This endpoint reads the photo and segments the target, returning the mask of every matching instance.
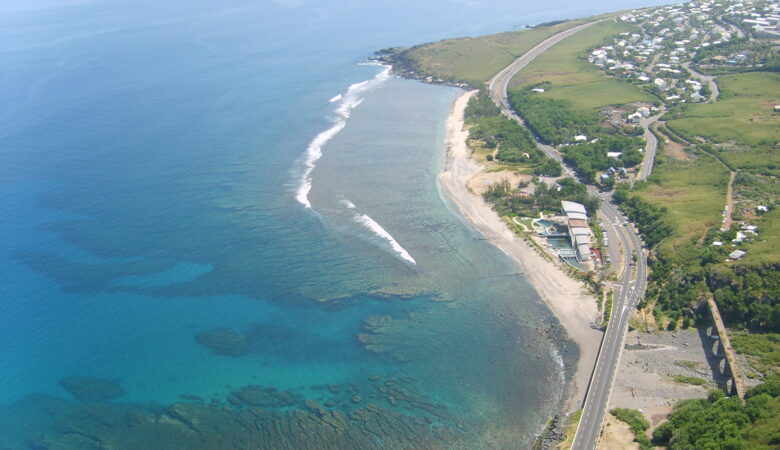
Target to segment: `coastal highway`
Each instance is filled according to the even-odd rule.
[[[602,341],[595,367],[591,377],[580,420],[571,449],[594,449],[598,441],[609,400],[615,375],[624,344],[628,323],[634,310],[643,297],[646,289],[647,271],[646,259],[639,236],[611,203],[609,197],[602,201],[599,213],[608,229],[616,233],[624,250],[623,257],[624,268],[617,283],[613,287],[613,307],[609,323]]]
[[[623,250],[621,270],[618,281],[613,286],[613,309],[607,329],[602,339],[597,359],[586,394],[581,417],[571,449],[592,449],[596,448],[619,360],[622,350],[629,320],[634,310],[643,297],[646,288],[647,274],[646,257],[641,239],[627,220],[612,203],[611,194],[600,194],[601,201],[598,213],[614,246],[618,240]],[[538,56],[557,43],[599,22],[595,21],[574,27],[554,35],[537,45],[494,76],[489,83],[491,97],[505,115],[523,124],[523,120],[510,108],[507,96],[508,86],[512,78]],[[536,141],[540,148],[549,156],[562,162],[562,157],[554,148]],[[564,164],[564,173],[573,176],[575,172]],[[599,195],[594,186],[588,186],[589,193]],[[651,161],[647,168],[647,175],[653,166]]]
[[[509,105],[507,94],[509,83],[514,76],[538,56],[556,44],[574,34],[601,21],[595,21],[573,27],[556,34],[548,38],[535,46],[498,73],[489,81],[489,88],[491,96],[496,103],[500,106],[504,114],[518,121],[522,124],[522,119],[513,112]]]

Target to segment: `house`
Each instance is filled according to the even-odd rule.
[[[738,231],[735,239],[732,240],[733,243],[738,244],[742,243],[748,237],[746,233],[742,231]]]
[[[637,108],[636,112],[644,117],[649,117],[650,115],[650,109],[647,107],[642,106],[642,107]]]
[[[622,152],[607,152],[607,157],[612,158],[616,158],[614,159],[620,158],[620,157],[622,154]]]
[[[729,258],[732,260],[739,260],[743,258],[746,254],[746,252],[741,250],[735,250],[729,254]]]
[[[578,135],[573,137],[576,142],[582,142],[587,141],[587,136],[585,135]]]
[[[640,123],[643,116],[640,114],[635,112],[635,113],[630,114],[628,117],[628,122],[636,124],[636,123]]]
[[[764,213],[769,211],[768,207],[764,205],[758,205],[756,208],[757,212],[760,213]],[[777,107],[778,106],[774,107],[777,108]]]
[[[776,113],[780,113],[780,105],[774,105],[774,112]]]

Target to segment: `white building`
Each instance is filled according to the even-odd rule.
[[[587,213],[585,208],[582,204],[566,201],[562,201],[561,206],[567,218],[567,224],[572,245],[575,249],[580,261],[589,261],[592,257],[590,247],[591,242],[590,237],[590,230],[587,225]]]

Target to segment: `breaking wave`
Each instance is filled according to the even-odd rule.
[[[392,248],[401,258],[414,265],[416,265],[415,259],[410,255],[408,251],[401,246],[389,232],[388,232],[372,218],[366,214],[360,213],[354,204],[348,200],[343,199],[339,202],[349,209],[355,211],[353,218],[356,222],[364,226],[375,234],[388,242]]]
[[[361,95],[379,85],[389,78],[390,67],[387,67],[372,79],[351,85],[344,94],[338,94],[329,101],[337,104],[335,114],[332,118],[334,124],[326,130],[320,133],[312,140],[302,158],[303,169],[296,194],[296,200],[308,208],[312,208],[308,197],[312,184],[311,176],[317,162],[321,158],[323,149],[326,143],[344,129],[352,111],[364,100]]]

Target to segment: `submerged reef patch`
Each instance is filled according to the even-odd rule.
[[[72,376],[59,379],[59,384],[65,389],[77,400],[84,402],[99,402],[122,396],[126,393],[121,386],[119,380],[113,379],[107,379],[85,376]]]
[[[236,356],[241,356],[250,353],[251,349],[250,339],[244,334],[235,332],[225,328],[221,328],[201,333],[195,336],[195,340],[200,344],[209,348],[214,353],[219,355]]]
[[[42,421],[32,435],[21,437],[32,448],[177,448],[200,449],[223,448],[287,448],[306,449],[339,448],[447,448],[466,446],[467,434],[456,427],[436,420],[427,414],[407,414],[369,402],[345,410],[324,408],[319,402],[309,399],[305,400],[290,392],[247,386],[230,394],[228,403],[175,403],[168,406],[102,403],[78,403],[42,394],[30,396],[12,407],[35,412]],[[260,406],[262,403],[286,408],[276,409]],[[404,394],[392,392],[401,399]]]

